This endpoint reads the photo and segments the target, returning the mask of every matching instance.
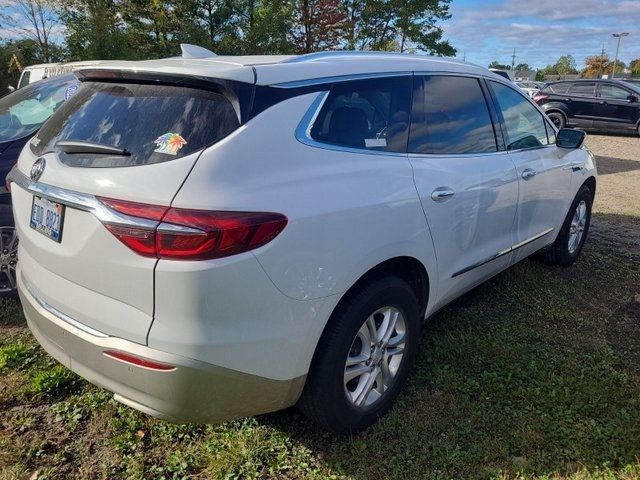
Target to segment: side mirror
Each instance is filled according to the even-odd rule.
[[[561,128],[558,132],[556,136],[556,145],[561,148],[568,149],[576,149],[580,148],[583,144],[586,137],[586,133],[583,130],[566,128]]]
[[[632,94],[628,95],[627,99],[629,103],[634,103],[638,101],[638,97]]]
[[[14,92],[16,90],[15,87],[11,86],[13,85],[8,85],[7,90],[8,88],[9,92]]]

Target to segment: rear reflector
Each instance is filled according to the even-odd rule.
[[[176,369],[176,367],[172,365],[157,362],[140,357],[127,353],[115,350],[108,350],[103,352],[104,355],[129,364],[153,370],[162,371],[171,371]]]
[[[105,227],[117,238],[132,250],[141,255],[159,258],[182,260],[205,260],[225,257],[249,251],[260,247],[270,242],[284,229],[288,221],[283,214],[264,212],[241,212],[196,210],[156,206],[106,198],[98,198],[101,202],[117,212],[128,216],[156,222],[150,227],[147,221],[145,225],[138,225],[130,223],[105,223]]]

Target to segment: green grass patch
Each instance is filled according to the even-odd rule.
[[[81,383],[80,378],[68,369],[61,365],[55,365],[54,367],[46,370],[37,372],[32,378],[30,384],[30,389],[31,393],[38,397],[51,398],[61,397],[78,389]]]

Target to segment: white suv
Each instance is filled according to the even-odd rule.
[[[227,57],[167,59],[80,70],[81,87],[27,145],[10,177],[16,223],[20,237],[18,281],[23,307],[33,334],[50,354],[86,379],[115,393],[115,399],[149,414],[174,421],[214,422],[281,409],[296,404],[323,427],[338,432],[355,432],[373,423],[389,409],[404,384],[416,353],[421,322],[453,299],[524,258],[542,250],[549,261],[567,266],[577,258],[587,235],[596,183],[594,158],[583,146],[584,132],[556,129],[534,103],[510,82],[485,69],[446,59],[420,56],[345,52],[286,57]]]

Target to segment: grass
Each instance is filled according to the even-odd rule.
[[[560,269],[527,260],[471,292],[432,318],[423,333],[419,358],[408,385],[392,412],[373,428],[354,438],[339,438],[319,431],[293,409],[261,417],[240,420],[220,426],[174,425],[155,420],[114,402],[107,393],[84,382],[48,358],[33,340],[15,303],[0,303],[0,479],[27,478],[35,472],[40,479],[94,478],[171,479],[317,479],[331,478],[363,480],[372,478],[601,479],[640,479],[640,298],[640,253],[611,246],[617,242],[613,235],[607,242],[593,240],[587,244],[582,259],[570,269]],[[637,222],[638,218],[598,215],[594,223]]]

